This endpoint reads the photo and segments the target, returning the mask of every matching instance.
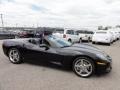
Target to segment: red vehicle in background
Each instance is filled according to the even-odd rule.
[[[34,37],[34,32],[32,31],[22,31],[18,33],[16,37],[17,38],[30,38]]]

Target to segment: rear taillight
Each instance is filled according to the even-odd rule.
[[[66,35],[64,33],[63,38],[66,38]]]

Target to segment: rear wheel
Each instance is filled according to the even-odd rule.
[[[73,69],[74,73],[81,77],[85,77],[84,78],[91,76],[94,72],[95,71],[94,68],[94,64],[92,60],[88,58],[84,57],[80,57],[76,58],[73,62]]]
[[[107,46],[111,46],[111,42],[107,44],[109,45]]]
[[[79,43],[82,43],[82,38],[80,38],[79,41]]]
[[[95,42],[92,42],[92,44],[95,44]]]
[[[70,39],[67,40],[72,43],[72,40]]]
[[[17,64],[21,63],[22,62],[21,55],[18,49],[16,48],[11,48],[8,53],[9,59],[12,63]]]

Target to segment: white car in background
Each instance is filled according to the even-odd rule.
[[[90,42],[92,40],[93,32],[94,31],[81,30],[80,30],[75,31],[78,33],[79,37],[80,40],[78,41],[86,41]]]
[[[53,36],[54,35],[58,37],[62,38],[68,41],[73,43],[78,42],[79,42],[79,36],[78,36],[76,31],[72,29],[57,29],[53,32]]]
[[[120,35],[119,31],[116,31],[116,29],[109,29],[108,32],[109,30],[112,34],[113,40],[115,41],[120,39]]]
[[[114,32],[116,33],[116,37],[118,41],[120,39],[120,35],[118,31]]]
[[[93,44],[101,42],[99,43],[108,43],[106,44],[111,45],[112,41],[113,43],[113,38],[111,32],[107,30],[106,31],[104,30],[101,30],[97,31],[93,34],[92,41]]]

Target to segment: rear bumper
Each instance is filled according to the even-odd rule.
[[[82,37],[82,40],[86,40],[84,41],[88,40],[88,37]]]
[[[112,41],[108,40],[92,40],[92,42],[104,43],[110,43]]]

